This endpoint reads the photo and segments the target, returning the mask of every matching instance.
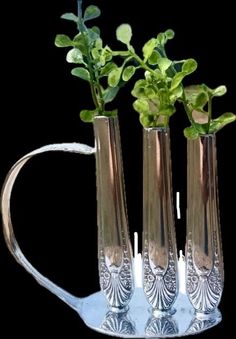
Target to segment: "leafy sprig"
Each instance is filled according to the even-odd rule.
[[[167,127],[171,116],[175,113],[175,105],[177,101],[182,103],[191,124],[191,126],[184,129],[184,135],[188,138],[196,138],[201,135],[215,133],[226,125],[236,120],[236,116],[232,113],[225,113],[214,119],[212,117],[212,98],[226,94],[226,86],[220,86],[215,89],[211,89],[205,85],[197,85],[184,88],[183,80],[197,69],[197,62],[193,58],[189,59],[177,61],[173,61],[168,58],[166,53],[165,46],[168,41],[174,38],[174,31],[169,29],[165,32],[158,34],[156,38],[152,38],[145,43],[142,49],[142,57],[138,56],[130,43],[132,36],[132,28],[127,24],[123,24],[117,28],[117,39],[127,46],[127,51],[119,54],[136,61],[136,66],[129,66],[124,70],[123,74],[128,73],[130,78],[134,74],[136,70],[140,68],[144,70],[144,78],[137,80],[131,93],[136,99],[133,104],[134,109],[140,114],[140,121],[144,127]],[[113,76],[116,76],[116,82],[122,74],[114,71]]]
[[[215,133],[221,129],[226,125],[236,120],[235,114],[228,112],[221,115],[217,118],[213,119],[212,116],[212,101],[214,97],[219,97],[224,95],[227,90],[225,86],[220,86],[214,89],[209,88],[204,84],[200,85],[196,85],[187,87],[184,89],[185,95],[185,101],[184,103],[186,112],[191,118],[191,126],[184,129],[184,135],[188,138],[193,139],[205,134],[210,134]]]
[[[165,49],[166,42],[174,38],[174,32],[170,29],[163,33],[159,33],[156,38],[153,38],[146,42],[142,49],[142,58],[137,54],[134,48],[130,43],[132,36],[132,28],[127,24],[123,24],[117,28],[117,39],[127,46],[127,58],[132,59],[136,62],[136,66],[128,66],[130,71],[130,77],[134,74],[137,69],[144,69],[144,78],[140,79],[135,83],[132,94],[136,99],[133,104],[134,109],[140,114],[140,121],[144,127],[149,127],[168,126],[170,117],[175,113],[175,104],[183,95],[183,89],[182,82],[185,77],[195,71],[197,64],[194,59],[190,59],[178,61],[172,61],[167,57]],[[116,73],[117,81],[121,74]]]
[[[113,55],[111,49],[106,45],[104,46],[103,41],[100,35],[100,29],[96,26],[88,27],[87,23],[100,16],[101,12],[97,6],[91,5],[82,12],[82,0],[78,0],[78,14],[70,13],[63,14],[61,18],[75,23],[79,32],[75,35],[73,39],[66,35],[62,34],[56,35],[55,44],[58,47],[71,47],[67,54],[66,59],[69,63],[77,64],[78,66],[72,69],[71,74],[88,82],[90,87],[93,103],[95,107],[92,109],[81,110],[80,115],[81,119],[86,122],[92,122],[95,116],[99,115],[108,116],[117,116],[117,110],[106,110],[106,104],[114,100],[122,84],[121,82],[111,85],[110,84],[112,76],[110,75],[114,69],[118,69],[119,68],[113,60]],[[106,79],[109,75],[109,79],[108,84]]]

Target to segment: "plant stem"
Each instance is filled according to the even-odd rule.
[[[78,27],[81,34],[83,38],[85,47],[86,49],[86,54],[88,62],[87,64],[89,73],[90,75],[90,87],[92,99],[96,108],[100,111],[104,111],[104,103],[100,101],[102,101],[102,95],[100,85],[95,75],[95,74],[92,63],[90,52],[86,35],[87,34],[87,30],[83,23],[82,18],[82,0],[77,0],[78,8]],[[100,100],[98,100],[97,95],[96,88],[98,91],[98,95],[99,93]]]
[[[211,120],[212,118],[212,98],[213,97],[209,96],[208,107],[208,124],[207,129],[209,134]]]

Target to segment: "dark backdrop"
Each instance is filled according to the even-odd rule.
[[[48,143],[76,141],[93,145],[93,135],[92,126],[79,121],[79,110],[90,107],[91,101],[86,84],[70,75],[71,66],[65,63],[65,50],[54,47],[54,38],[57,33],[64,33],[72,36],[75,32],[73,24],[59,19],[60,15],[65,12],[76,11],[76,2],[72,0],[52,0],[39,2],[19,1],[9,1],[2,10],[2,19],[1,78],[1,140],[0,147],[1,161],[0,174],[2,183],[9,168],[17,159],[29,151]],[[99,289],[98,282],[96,244],[96,212],[94,158],[59,153],[41,156],[27,164],[15,186],[12,203],[13,219],[18,239],[25,253],[40,271],[76,295],[85,296]],[[105,41],[115,48],[123,47],[115,41],[115,29],[121,22],[129,22],[133,28],[133,43],[140,52],[143,43],[160,31],[170,28],[175,30],[176,38],[168,44],[168,52],[171,58],[178,59],[194,57],[199,61],[199,69],[191,78],[191,83],[206,82],[211,88],[225,83],[229,92],[222,98],[214,100],[214,114],[235,110],[235,85],[234,10],[229,0],[206,7],[206,1],[190,2],[177,2],[151,1],[139,2],[94,0],[94,4],[102,8],[102,16],[97,21]],[[66,333],[69,338],[73,336],[98,337],[103,336],[86,328],[76,313],[39,285],[16,263],[7,250],[1,233],[0,237],[1,303],[1,329],[30,338],[38,334],[42,336]],[[226,330],[234,328],[230,310],[235,302],[233,277],[234,265],[234,229],[235,225],[234,200],[236,167],[235,162],[235,124],[227,127],[218,134],[218,159],[221,218],[226,280],[221,306],[224,322],[198,337],[222,337]],[[121,92],[114,106],[119,108],[128,207],[131,236],[135,230],[141,232],[142,218],[142,129],[138,122],[138,115],[132,108],[131,87],[127,86]],[[188,123],[179,106],[179,111],[171,120],[173,176],[174,191],[181,191],[182,219],[176,221],[179,248],[183,248],[185,235],[186,177],[186,142],[181,132]],[[93,3],[87,0],[84,5]]]

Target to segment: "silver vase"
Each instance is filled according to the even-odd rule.
[[[99,266],[100,286],[112,310],[116,312],[123,311],[130,301],[133,293],[134,288],[132,266],[132,252],[129,239],[125,195],[122,160],[120,137],[118,119],[111,117],[96,117],[94,121],[94,130],[96,146],[96,167],[97,189],[97,211],[98,233],[98,254]]]
[[[215,135],[206,135],[194,140],[188,140],[187,147],[187,228],[186,251],[186,287],[188,296],[190,301],[197,312],[207,314],[213,312],[219,304],[223,289],[224,274],[219,217],[217,174],[217,165],[216,142]]]
[[[150,305],[155,309],[162,311],[170,310],[177,297],[178,291],[177,257],[173,210],[172,195],[171,158],[169,129],[161,128],[149,128],[144,130],[143,135],[143,282],[144,292]]]

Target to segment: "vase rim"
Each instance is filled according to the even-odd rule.
[[[108,116],[98,115],[94,117],[94,120],[117,120],[118,118],[118,116]]]
[[[169,131],[169,127],[144,127],[144,131],[148,131],[146,132],[152,131],[156,131],[154,130],[162,132],[167,132]]]

